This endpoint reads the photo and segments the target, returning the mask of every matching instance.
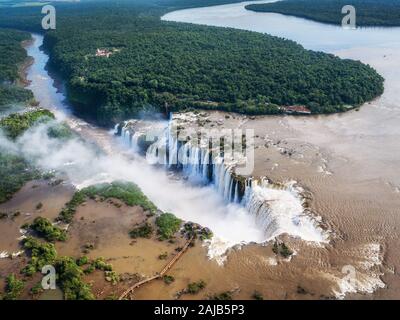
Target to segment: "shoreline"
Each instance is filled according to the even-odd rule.
[[[20,63],[18,67],[18,73],[19,77],[17,80],[17,85],[25,88],[30,85],[31,81],[30,82],[27,78],[29,66],[30,68],[34,63],[34,58],[29,56],[28,55],[24,62]],[[26,48],[34,43],[34,40],[32,36],[31,39],[22,41],[21,45],[26,51]]]
[[[293,17],[307,20],[315,22],[338,27],[342,26],[341,21],[342,15],[337,23],[333,22],[306,15],[306,14],[291,13],[279,11],[279,9],[273,10],[267,11],[269,10],[256,9],[265,4],[269,3],[254,3],[243,6],[246,10],[251,11],[258,13],[271,13],[284,15],[289,17]],[[395,24],[383,24],[379,25],[373,24],[357,24],[357,28],[399,28],[400,24],[399,23]]]

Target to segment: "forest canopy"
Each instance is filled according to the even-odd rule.
[[[26,52],[21,45],[22,40],[23,41],[29,40],[31,38],[30,33],[6,29],[0,29],[0,106],[9,105],[15,103],[24,103],[34,98],[32,92],[23,88],[16,86],[15,83],[19,78],[18,69],[27,58]]]
[[[400,1],[396,0],[285,0],[279,2],[260,4],[251,4],[246,6],[246,9],[259,12],[270,12],[296,16],[326,23],[340,25],[344,16],[341,11],[344,5],[351,5],[355,7],[356,11],[356,24],[359,26],[400,26]]]
[[[18,153],[11,152],[2,146],[0,148],[0,204],[10,199],[15,192],[16,192],[27,182],[41,177],[40,171],[32,165]],[[11,114],[0,119],[0,138],[3,139],[6,137],[12,140],[16,139],[33,126],[43,121],[54,118],[54,116],[49,110],[39,109],[21,113]]]
[[[21,45],[21,42],[31,39],[30,33],[5,29],[0,29],[0,83],[7,82],[11,82],[15,81],[18,77],[18,64],[22,63],[27,57],[27,53]]]
[[[327,113],[347,110],[348,105],[357,106],[383,93],[383,79],[372,68],[357,61],[344,60],[329,54],[306,50],[295,42],[259,33],[226,28],[211,27],[161,21],[160,16],[167,11],[187,6],[226,3],[226,0],[153,0],[145,3],[141,1],[134,4],[101,2],[76,4],[62,7],[57,16],[57,30],[46,33],[44,44],[50,55],[50,61],[66,80],[67,96],[77,112],[92,117],[101,124],[108,125],[127,118],[136,116],[147,110],[154,111],[172,111],[190,108],[215,109],[251,114],[273,114],[282,112],[280,106],[305,105],[314,113]],[[14,14],[25,19],[12,19],[6,16],[2,24],[15,27],[36,28],[30,13],[24,8]]]

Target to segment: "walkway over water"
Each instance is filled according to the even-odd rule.
[[[187,250],[194,239],[194,237],[191,237],[185,244],[183,248],[174,256],[162,270],[161,272],[151,277],[138,282],[132,286],[122,293],[123,294],[119,297],[119,301],[125,299],[132,294],[135,289],[138,288],[143,285],[156,279],[162,278],[166,273],[182,256]]]

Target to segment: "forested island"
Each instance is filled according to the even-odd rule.
[[[372,68],[357,61],[343,60],[328,54],[306,50],[295,42],[257,33],[226,28],[199,26],[189,24],[166,22],[159,20],[162,14],[183,5],[184,1],[164,1],[117,5],[106,2],[92,8],[90,3],[65,5],[58,15],[57,30],[46,33],[44,46],[50,53],[51,63],[62,75],[66,81],[68,98],[78,113],[89,116],[105,126],[123,119],[136,116],[145,111],[171,111],[191,108],[223,110],[249,114],[275,114],[284,112],[282,106],[301,105],[306,107],[313,113],[328,113],[344,111],[353,106],[357,106],[378,96],[383,92],[383,79]],[[5,16],[3,25],[34,29],[38,22],[26,12],[33,9],[14,10],[17,17],[23,14],[25,18],[17,21]],[[192,6],[197,2],[193,0],[186,4]],[[209,1],[215,5],[219,1]]]
[[[246,9],[258,12],[271,12],[300,17],[320,22],[338,25],[341,25],[343,16],[342,9],[345,5],[351,5],[355,7],[356,11],[356,22],[357,26],[400,26],[400,2],[397,0],[312,0],[285,0],[277,2],[260,4],[252,4],[245,6]]]

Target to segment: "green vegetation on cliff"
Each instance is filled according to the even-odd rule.
[[[0,106],[10,106],[11,104],[18,103],[24,103],[29,101],[33,99],[33,93],[29,90],[13,85],[4,84],[0,84]]]
[[[94,296],[91,291],[91,287],[87,284],[82,281],[83,272],[81,268],[76,264],[75,260],[69,257],[62,257],[56,260],[55,266],[57,273],[58,277],[57,282],[60,287],[64,293],[64,299],[69,300],[93,300]]]
[[[179,230],[182,220],[179,219],[172,214],[170,213],[164,213],[162,214],[156,218],[156,224],[158,228],[158,234],[160,235],[160,239],[163,240],[169,239],[173,237],[175,233]]]
[[[48,128],[47,135],[51,138],[66,140],[67,140],[75,136],[77,136],[66,123],[52,123]]]
[[[40,177],[40,172],[34,168],[26,161],[22,158],[16,155],[9,154],[5,151],[0,149],[0,204],[10,199],[14,193],[18,191],[25,183],[31,180],[36,179]]]
[[[6,281],[5,293],[2,298],[4,300],[17,300],[18,298],[21,294],[24,288],[24,282],[16,277],[15,274],[11,274],[7,276]]]
[[[103,201],[112,198],[122,200],[126,205],[133,206],[139,206],[153,215],[156,212],[157,208],[143,193],[137,185],[131,182],[119,181],[115,181],[115,182],[96,185],[88,187],[76,192],[71,200],[66,205],[61,212],[58,219],[66,223],[71,223],[78,206],[85,202],[87,198],[96,199],[96,197]]]
[[[21,272],[27,276],[31,276],[37,272],[41,272],[44,265],[54,265],[57,276],[57,284],[62,290],[64,294],[64,299],[69,300],[92,300],[94,297],[91,291],[91,287],[82,281],[83,272],[74,259],[70,257],[58,257],[54,244],[41,241],[32,237],[28,237],[22,241],[23,246],[30,260],[26,266]]]
[[[22,40],[23,41],[29,40],[31,38],[30,33],[6,29],[0,29],[0,106],[8,105],[16,103],[25,103],[33,99],[33,95],[31,91],[16,86],[15,83],[20,77],[18,70],[27,58],[26,52],[21,45]]]
[[[143,210],[147,211],[149,216],[154,215],[157,211],[157,207],[146,197],[138,186],[132,182],[120,181],[116,181],[111,183],[106,183],[90,186],[75,192],[72,198],[65,206],[60,213],[57,219],[65,223],[71,223],[78,207],[88,199],[92,199],[98,201],[104,201],[107,199],[116,199],[120,200],[129,206],[140,206]],[[157,227],[160,240],[164,240],[172,238],[175,233],[179,230],[182,221],[170,213],[161,213],[156,219],[155,223]],[[147,238],[151,237],[154,228],[148,223],[146,222],[141,225],[135,227],[128,233],[132,238],[136,238],[140,237]]]
[[[200,291],[206,287],[206,282],[204,280],[200,280],[197,282],[189,283],[187,287],[186,292],[190,294],[196,294]]]
[[[28,129],[37,124],[41,122],[45,122],[56,117],[49,111],[45,109],[39,109],[22,113],[15,113],[8,116],[4,118],[0,119],[0,128],[5,132],[6,136],[12,139],[16,138],[22,134]]]
[[[58,257],[56,250],[53,244],[41,241],[32,237],[28,237],[22,241],[23,248],[26,250],[27,255],[30,259],[25,268],[20,272],[29,277],[42,270],[43,266],[48,265],[54,265],[57,277],[56,281],[57,286],[61,288],[64,294],[64,299],[69,300],[92,300],[94,297],[91,291],[91,286],[85,283],[82,278],[84,273],[78,264],[76,260],[70,257]],[[24,287],[24,282],[18,279],[14,274],[10,274],[6,279],[6,283],[5,292],[1,299],[8,300],[17,300],[21,294]],[[106,273],[113,278],[111,280],[116,281],[118,277],[112,270],[112,266],[104,262],[103,258],[99,258],[92,262],[97,269],[109,272],[113,273]],[[35,294],[42,292],[40,283],[32,288],[31,292]],[[88,258],[84,262],[81,258],[79,262],[88,263]]]
[[[18,79],[18,67],[27,57],[26,51],[24,49],[21,45],[21,42],[24,41],[29,40],[31,37],[30,33],[13,30],[4,29],[0,29],[0,83],[5,82],[13,82]]]
[[[259,12],[270,12],[296,16],[325,23],[341,25],[342,19],[344,15],[341,11],[345,5],[351,5],[355,7],[356,11],[356,24],[359,26],[400,26],[400,2],[397,0],[287,0],[272,3],[260,4],[251,4],[246,6],[246,9]]]
[[[40,217],[36,217],[30,227],[30,229],[34,230],[40,237],[42,237],[48,241],[52,242],[55,241],[65,241],[67,237],[66,235],[66,231],[54,225],[46,218]]]
[[[150,238],[153,233],[153,227],[147,222],[143,224],[132,229],[129,233],[130,237],[134,239],[139,238]]]
[[[0,148],[0,203],[4,202],[10,199],[15,192],[16,192],[27,182],[34,179],[40,178],[40,172],[35,168],[25,159],[16,153],[15,152],[11,152],[5,148]],[[36,110],[23,113],[16,113],[0,119],[0,130],[4,133],[7,138],[15,139],[24,133],[28,129],[37,123],[46,119],[54,118],[54,115],[50,112],[46,110]]]
[[[41,241],[35,238],[31,237],[26,237],[22,242],[24,248],[28,254],[30,260],[26,266],[21,272],[28,276],[32,276],[35,272],[40,272],[44,265],[52,265],[57,257],[57,253],[54,244]]]
[[[4,202],[10,199],[14,193],[20,189],[25,183],[31,180],[38,179],[42,176],[38,169],[31,165],[29,161],[19,154],[18,144],[13,144],[14,148],[9,149],[7,143],[0,148],[0,203]],[[66,124],[50,121],[56,117],[49,111],[44,109],[37,109],[21,113],[14,113],[0,119],[0,134],[11,140],[7,142],[11,144],[29,129],[36,125],[44,122],[48,123],[47,133],[50,138],[57,139],[67,139],[73,136],[71,129]]]
[[[230,291],[226,291],[218,294],[215,294],[209,297],[210,300],[231,300],[233,299],[232,294]]]

